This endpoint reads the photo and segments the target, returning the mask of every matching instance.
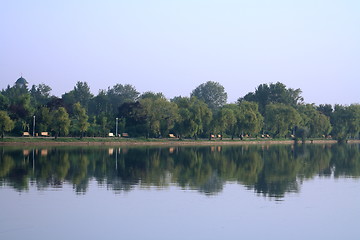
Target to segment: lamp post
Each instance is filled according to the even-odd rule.
[[[116,118],[116,135],[114,136],[118,137],[118,118]]]
[[[33,138],[35,135],[35,114],[33,117]]]

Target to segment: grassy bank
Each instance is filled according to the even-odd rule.
[[[169,138],[160,139],[148,138],[150,139],[142,138],[109,138],[111,137],[103,138],[99,137],[93,138],[89,137],[81,138],[83,139],[72,137],[60,137],[56,139],[48,137],[8,137],[0,140],[0,145],[228,145],[251,144],[292,144],[295,142],[290,139],[260,139],[251,138],[240,140],[241,139],[232,140],[227,138],[222,140],[218,139],[213,140],[203,139],[193,140],[195,139],[185,139],[181,140],[177,139],[167,139]],[[305,142],[308,143],[336,143],[336,140],[320,139],[310,139]],[[360,140],[351,140],[350,143],[360,143]]]

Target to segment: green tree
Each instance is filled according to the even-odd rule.
[[[186,97],[177,97],[171,100],[176,103],[178,107],[178,109],[179,117],[175,123],[174,129],[178,136],[181,138],[184,136],[192,136],[194,135],[195,123],[193,120],[191,111],[190,110],[191,104],[192,106],[190,99]]]
[[[166,98],[163,93],[159,92],[160,93],[155,93],[150,91],[146,91],[148,92],[145,92],[139,96],[139,99],[143,99],[150,98],[154,100],[156,99],[163,98],[161,99],[166,99]]]
[[[165,136],[169,134],[170,130],[174,128],[175,123],[179,117],[178,108],[176,104],[165,99],[161,98],[154,100],[156,107],[157,105],[161,112],[160,117],[160,131],[162,136]]]
[[[326,116],[330,118],[332,117],[333,109],[331,104],[320,104],[317,108],[317,110]]]
[[[251,101],[259,103],[259,111],[264,115],[266,109],[265,109],[268,104],[272,104],[279,103],[295,107],[299,103],[303,102],[303,97],[301,96],[302,90],[298,89],[287,88],[283,83],[277,82],[278,83],[261,84],[256,88],[255,92],[251,92],[247,94],[242,98],[238,98],[238,102],[244,101]]]
[[[49,108],[45,107],[41,107],[37,112],[36,116],[37,122],[37,128],[38,128],[40,132],[45,131],[49,131],[49,128],[51,124],[52,120],[52,116]]]
[[[88,114],[94,116],[98,115],[97,116],[101,114],[108,116],[113,116],[114,114],[114,112],[108,95],[106,90],[100,90],[97,96],[96,96],[90,100]]]
[[[163,98],[145,98],[140,100],[141,108],[138,108],[138,114],[145,117],[146,121],[146,126],[147,132],[146,137],[149,137],[151,135],[158,136],[162,136],[168,133],[171,128],[173,127],[175,122],[178,117],[177,104],[170,102]]]
[[[100,135],[104,137],[105,135],[106,137],[109,132],[109,128],[110,130],[108,118],[106,116],[102,116],[99,118],[100,134]]]
[[[258,134],[263,126],[263,117],[258,110],[258,104],[254,102],[243,101],[239,103],[238,127],[240,131],[249,134]]]
[[[7,110],[9,107],[9,99],[7,97],[0,93],[0,110]]]
[[[14,85],[13,87],[8,86],[7,89],[2,91],[2,94],[5,98],[5,103],[7,107],[7,109],[6,109],[11,117],[16,120],[28,121],[33,114],[35,106],[32,105],[30,100],[30,96],[29,92],[27,88],[27,83],[25,79],[20,81],[21,77]]]
[[[349,128],[349,132],[351,137],[356,138],[354,137],[359,137],[360,127],[360,104],[352,104],[348,107],[348,111],[350,111]]]
[[[78,81],[75,86],[74,89],[69,92],[62,95],[62,98],[69,109],[71,109],[71,106],[77,102],[78,102],[87,109],[90,101],[93,96],[94,95],[90,92],[90,88],[87,82],[84,82]]]
[[[224,107],[219,110],[217,115],[216,118],[217,125],[219,129],[221,136],[221,140],[222,140],[224,132],[233,132],[231,131],[233,128],[237,121],[236,116],[234,111],[230,108],[229,108]]]
[[[113,113],[117,113],[118,112],[118,108],[124,103],[129,102],[135,102],[139,95],[139,93],[134,86],[133,86],[129,84],[121,85],[123,84],[117,84],[112,87],[113,88],[108,88],[107,95],[111,104]]]
[[[223,106],[227,101],[227,93],[226,93],[224,88],[220,83],[211,81],[202,84],[197,87],[192,91],[191,96],[191,97],[195,97],[205,102],[212,111],[216,110]]]
[[[226,130],[229,135],[231,135],[231,139],[233,140],[236,135],[239,136],[240,134],[241,128],[242,122],[241,124],[242,116],[239,105],[237,104],[227,104],[223,106],[224,109],[228,109],[232,111],[235,118],[235,122],[232,124],[227,124],[227,130]]]
[[[311,131],[312,131],[313,136],[326,136],[331,132],[332,128],[329,117],[321,113],[317,112],[315,116],[314,115],[313,123]]]
[[[299,127],[306,131],[307,135],[302,136],[304,137],[319,137],[323,135],[327,135],[330,133],[331,129],[330,119],[322,113],[318,111],[316,107],[312,104],[302,104],[304,105],[299,105],[297,108],[301,116],[301,120],[300,125]]]
[[[69,115],[64,107],[59,107],[57,110],[53,111],[53,115],[52,119],[53,119],[51,126],[51,128],[55,133],[55,138],[56,140],[59,135],[63,135],[65,136],[68,134],[70,126],[70,122]]]
[[[89,124],[90,124],[88,129],[87,134],[92,137],[99,136],[100,136],[99,124],[98,126],[97,121],[97,116],[90,116],[89,119]]]
[[[33,105],[34,106],[38,107],[39,106],[43,106],[47,104],[50,100],[51,95],[50,94],[50,93],[52,89],[51,87],[43,83],[38,85],[33,85],[30,91],[31,101]]]
[[[4,138],[4,133],[7,132],[11,131],[14,127],[14,123],[5,111],[0,111],[0,124],[1,138]]]
[[[83,138],[84,134],[88,129],[88,128],[90,125],[88,121],[88,116],[86,113],[85,107],[84,109],[79,102],[78,102],[73,105],[73,115],[75,119],[75,124],[77,128],[77,129],[80,133],[81,138]]]
[[[173,101],[178,105],[179,111],[179,118],[175,125],[175,129],[180,137],[184,136],[195,137],[196,140],[200,135],[207,135],[207,131],[209,131],[209,127],[213,116],[212,112],[209,108],[206,103],[194,97],[189,98],[185,97],[176,97]]]
[[[341,142],[346,140],[347,138],[352,137],[358,137],[358,136],[360,129],[360,105],[358,104],[353,104],[349,106],[337,105],[335,105],[334,111],[332,117],[333,126],[333,130],[332,132],[335,137]]]
[[[301,119],[301,117],[299,113],[293,107],[282,104],[270,104],[266,106],[265,125],[267,129],[267,130],[271,132],[274,137],[283,136],[284,136],[289,133],[289,131],[299,124]]]

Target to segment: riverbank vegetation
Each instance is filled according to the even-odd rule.
[[[360,124],[360,104],[342,105],[334,105],[326,104],[318,105],[305,103],[300,89],[288,88],[280,82],[260,85],[256,87],[255,91],[240,97],[236,103],[227,103],[227,94],[223,86],[219,83],[210,81],[200,85],[191,92],[189,96],[179,96],[169,100],[161,93],[145,92],[140,94],[133,85],[125,84],[117,84],[107,89],[100,90],[96,96],[90,92],[90,87],[87,82],[77,82],[73,89],[59,97],[51,95],[51,87],[45,84],[34,85],[29,89],[27,81],[21,77],[15,83],[0,91],[0,132],[2,139],[5,133],[9,136],[52,136],[56,138],[65,136],[81,138],[86,137],[97,137],[120,136],[135,138],[153,138],[196,139],[201,138],[222,140],[224,136],[230,139],[292,138],[305,140],[307,138],[334,138],[340,141],[359,138]]]

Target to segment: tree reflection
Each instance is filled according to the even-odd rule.
[[[266,197],[283,198],[287,193],[299,191],[303,181],[317,176],[332,177],[360,177],[360,160],[359,145],[318,145],[310,145],[238,146],[184,147],[113,147],[109,148],[101,147],[74,147],[26,148],[2,147],[0,155],[0,185],[9,186],[18,191],[26,191],[30,185],[35,185],[38,189],[55,188],[60,188],[65,184],[71,184],[77,193],[86,193],[89,187],[89,183],[94,180],[101,186],[105,186],[116,193],[130,191],[137,186],[144,188],[153,187],[164,188],[174,185],[184,189],[196,190],[207,195],[219,194],[227,182],[236,182],[257,193]]]

